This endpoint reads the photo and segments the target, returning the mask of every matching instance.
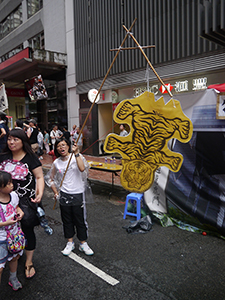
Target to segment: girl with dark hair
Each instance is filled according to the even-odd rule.
[[[24,131],[20,129],[12,129],[9,133],[7,141],[7,146],[5,149],[5,153],[0,154],[0,166],[1,170],[10,170],[13,180],[14,190],[19,197],[19,206],[24,212],[24,216],[21,222],[22,229],[27,240],[27,244],[25,250],[26,254],[25,271],[26,278],[31,279],[35,274],[35,270],[33,264],[33,256],[36,245],[36,239],[34,231],[35,226],[39,225],[39,221],[36,212],[36,208],[37,204],[41,206],[40,204],[44,189],[44,180],[42,166],[37,156],[33,153],[29,139]]]
[[[53,191],[55,199],[58,199],[58,190],[54,179],[59,174],[64,174],[67,167],[68,162],[71,156],[70,163],[64,179],[60,188],[60,193],[59,200],[64,232],[64,235],[67,240],[66,246],[62,252],[62,254],[68,256],[75,247],[73,239],[76,227],[77,236],[80,242],[79,245],[79,250],[83,252],[87,255],[93,255],[94,253],[87,243],[87,228],[86,215],[85,198],[84,194],[85,190],[85,186],[82,178],[82,174],[85,170],[84,162],[82,156],[78,151],[78,147],[76,143],[72,146],[72,153],[70,153],[70,142],[63,137],[55,142],[55,146],[54,151],[57,158],[53,163],[53,166],[50,172],[50,184]]]
[[[7,244],[7,230],[13,234],[17,234],[17,222],[21,220],[24,214],[22,210],[18,207],[19,199],[17,194],[13,191],[13,187],[12,178],[10,174],[4,171],[0,171],[0,206],[2,211],[2,215],[0,219],[0,284],[1,282],[1,277],[4,268],[7,261],[9,262],[10,275],[8,283],[15,291],[23,287],[22,286],[17,277],[17,272],[18,258],[23,255],[23,250],[16,254],[13,254],[8,251]]]

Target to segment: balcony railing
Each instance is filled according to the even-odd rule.
[[[61,65],[66,65],[67,63],[67,55],[62,53],[60,53],[44,50],[35,50],[32,54],[32,58],[36,60],[39,60],[43,62],[52,62]]]

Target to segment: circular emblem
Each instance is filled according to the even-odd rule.
[[[90,91],[89,89],[88,96],[89,101],[93,103],[98,92],[96,89],[91,89]],[[95,102],[96,104],[100,99],[100,95],[99,93]]]
[[[116,91],[112,91],[111,94],[112,99],[112,103],[116,103],[118,98],[118,95]]]

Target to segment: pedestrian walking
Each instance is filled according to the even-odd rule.
[[[44,144],[46,152],[47,155],[50,151],[49,142],[50,144],[49,134],[45,128],[44,133]]]
[[[83,145],[83,135],[82,133],[80,134],[80,129],[78,126],[75,133],[73,136],[73,142],[76,142],[78,147],[79,153],[83,152],[82,151]],[[78,142],[77,139],[79,135],[79,133],[80,135]]]
[[[54,150],[54,146],[57,139],[60,139],[63,135],[63,133],[59,130],[57,125],[54,125],[52,131],[50,133],[51,141],[52,145],[52,149]]]
[[[44,138],[40,128],[38,128],[38,132],[37,139],[39,147],[37,154],[38,155],[40,160],[44,159],[43,158],[43,140]]]
[[[39,148],[38,139],[37,140],[38,132],[38,128],[36,127],[36,123],[35,119],[30,119],[29,121],[29,125],[27,131],[27,135],[30,140],[31,147],[34,153],[38,153],[37,152]]]
[[[78,127],[74,124],[71,131],[70,130],[70,135],[72,139],[73,137],[76,132],[76,127]]]
[[[67,126],[64,126],[63,129],[63,136],[68,140],[70,140],[70,133],[67,129]]]

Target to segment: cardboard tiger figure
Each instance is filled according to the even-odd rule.
[[[156,101],[153,93],[147,92],[134,99],[123,100],[117,107],[114,113],[114,120],[118,123],[127,123],[130,127],[130,132],[128,136],[123,137],[116,134],[109,134],[106,138],[104,146],[105,152],[110,153],[116,152],[121,154],[123,167],[121,174],[121,183],[124,188],[130,191],[142,193],[150,188],[154,180],[154,174],[157,169],[162,166],[168,167],[171,171],[175,172],[179,171],[183,161],[183,156],[179,153],[174,152],[169,150],[167,145],[169,140],[174,138],[184,143],[188,142],[191,138],[193,131],[193,126],[191,120],[185,116],[181,108],[179,101],[172,99],[165,105],[163,97]]]

